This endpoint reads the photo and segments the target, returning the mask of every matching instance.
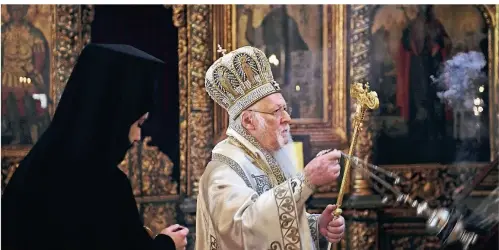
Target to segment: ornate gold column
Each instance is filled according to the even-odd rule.
[[[236,50],[236,42],[233,36],[235,35],[235,24],[233,18],[235,18],[235,13],[233,13],[233,5],[214,5],[212,8],[212,18],[213,22],[212,24],[213,28],[211,48],[212,62],[220,58],[220,53],[217,52],[217,46],[219,45],[228,51]],[[215,144],[226,138],[226,134],[225,133],[228,126],[228,120],[229,122],[228,114],[219,104],[213,104],[213,124],[214,134],[213,143]]]
[[[213,61],[213,47],[212,36],[215,32],[213,25],[214,9],[219,6],[207,5],[173,5],[173,18],[174,24],[178,29],[178,50],[179,60],[178,64],[179,82],[180,141],[180,186],[181,194],[187,197],[179,207],[182,211],[185,224],[190,230],[188,249],[194,249],[195,229],[196,197],[198,193],[198,183],[211,156],[211,150],[213,146],[213,117],[212,102],[205,89],[204,80],[206,71]]]
[[[362,130],[359,135],[359,141],[356,146],[356,150],[358,157],[368,162],[371,162],[372,138],[372,134],[369,127],[371,123],[371,113],[366,112],[364,119],[364,126]],[[370,184],[363,172],[358,169],[353,169],[352,175],[353,183],[353,194],[363,196],[372,194],[372,189]]]
[[[185,117],[187,117],[187,46],[186,5],[173,5],[173,20],[174,24],[178,29],[178,69],[179,91],[179,112],[180,122],[179,126],[180,134],[179,132],[180,164],[180,190],[183,194],[187,193],[187,183],[186,158],[187,152],[186,148],[187,144],[187,126]]]
[[[180,134],[180,160],[182,192],[190,197],[195,198],[198,191],[198,182],[211,156],[211,152],[213,133],[212,111],[210,98],[205,90],[204,83],[204,77],[206,72],[212,61],[211,39],[212,29],[212,5],[173,5],[174,17],[174,23],[178,30],[179,78]]]
[[[369,46],[367,37],[369,36],[369,6],[365,5],[351,5],[350,8],[351,15],[349,44],[350,44],[350,58],[353,62],[353,66],[350,70],[351,83],[367,83],[369,74],[369,58],[367,49]],[[371,113],[366,111],[363,127],[359,135],[358,142],[355,150],[358,157],[369,162],[370,162],[372,146],[372,133],[370,128],[371,124]],[[351,194],[359,196],[371,195],[372,193],[368,180],[365,179],[363,173],[357,169],[352,169],[353,193]],[[356,106],[351,99],[351,114],[354,114]]]
[[[92,5],[55,5],[55,19],[53,24],[54,30],[52,39],[55,39],[55,48],[53,48],[54,57],[51,66],[56,69],[51,72],[52,84],[56,85],[51,88],[51,96],[57,104],[72,71],[74,65],[84,46],[90,42],[91,38],[91,26],[94,16],[94,9]],[[50,111],[51,115],[56,111],[54,106]]]
[[[369,181],[359,169],[353,168],[351,177],[352,185],[352,190],[351,195],[363,197],[365,199],[356,199],[352,204],[352,210],[346,212],[345,215],[347,232],[348,236],[342,243],[342,249],[360,249],[371,250],[378,249],[378,217],[375,209],[377,201],[375,201]],[[350,5],[348,10],[350,18],[350,22],[348,42],[350,58],[350,84],[355,83],[368,83],[369,75],[369,29],[370,11],[371,7],[368,5]],[[362,129],[359,133],[358,140],[355,150],[355,155],[364,160],[370,162],[372,153],[372,135],[371,124],[372,114],[369,110],[365,115]],[[350,100],[351,106],[350,112],[352,120],[356,109],[356,104]],[[358,211],[358,207],[366,208]]]

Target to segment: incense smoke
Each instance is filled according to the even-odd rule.
[[[482,70],[486,63],[483,53],[473,51],[466,53],[459,53],[449,60],[444,63],[444,67],[440,74],[436,78],[432,76],[432,81],[445,91],[438,92],[437,95],[441,100],[446,103],[454,109],[459,110],[473,110],[474,102],[477,96],[480,87],[485,83],[487,79],[485,74]]]
[[[482,70],[486,64],[486,60],[482,52],[471,51],[470,52],[457,54],[449,60],[445,62],[442,69],[437,77],[431,77],[433,82],[441,91],[437,93],[438,98],[452,109],[454,122],[453,133],[454,138],[463,142],[459,147],[456,156],[456,162],[470,160],[476,157],[477,150],[482,136],[487,132],[487,127],[483,125],[481,117],[485,103],[480,95],[484,90],[484,86],[487,82],[487,76]]]

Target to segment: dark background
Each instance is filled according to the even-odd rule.
[[[172,19],[172,8],[167,8],[162,5],[95,5],[95,14],[91,29],[92,43],[128,44],[148,53],[165,62],[165,79],[159,84],[157,94],[158,106],[150,114],[148,125],[144,125],[143,136],[152,136],[152,143],[158,146],[172,161],[175,167],[172,174],[172,178],[177,178],[179,174],[179,122],[178,57],[177,50],[178,42],[177,38],[178,33]]]

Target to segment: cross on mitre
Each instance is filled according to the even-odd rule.
[[[220,44],[218,44],[218,48],[217,52],[222,54],[222,56],[224,56],[226,52],[226,49],[223,49]]]
[[[274,83],[272,83],[275,89],[276,90],[280,90],[280,88],[279,84],[275,81],[272,82]]]

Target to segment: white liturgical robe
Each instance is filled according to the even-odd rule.
[[[292,176],[281,169],[274,158],[262,148],[255,139],[246,133],[244,129],[233,125],[227,132],[229,138],[217,144],[212,152],[212,159],[208,164],[199,182],[199,192],[197,200],[196,229],[196,250],[224,249],[231,250],[245,249],[264,250],[319,249],[319,238],[321,238],[321,246],[327,246],[327,242],[319,235],[318,222],[319,214],[306,214],[305,201],[313,194],[313,190],[305,181],[302,173],[297,173]]]

